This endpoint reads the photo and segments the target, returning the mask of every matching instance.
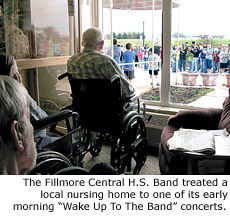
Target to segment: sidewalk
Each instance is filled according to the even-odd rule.
[[[224,75],[219,75],[217,82],[217,86],[211,86],[216,90],[211,92],[191,103],[186,106],[191,106],[200,108],[204,108],[208,106],[210,108],[222,108],[222,105],[225,99],[228,95],[228,89],[229,89],[226,85],[226,76]],[[133,84],[136,89],[139,93],[143,93],[144,92],[152,89],[152,85],[151,87],[150,82],[149,72],[137,67],[135,67],[135,79],[133,80]],[[180,73],[180,72],[176,73],[171,73],[170,79],[171,83],[171,85],[175,86],[177,80],[177,85],[179,86],[183,86],[182,83],[182,77]],[[197,78],[196,86],[194,87],[198,87],[202,86],[202,77],[199,75]],[[158,81],[161,85],[161,72],[159,72]],[[155,81],[155,77],[153,75],[154,79]]]

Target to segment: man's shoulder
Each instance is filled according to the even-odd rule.
[[[72,56],[68,61],[68,63],[75,62],[75,61],[79,61],[83,60],[87,62],[87,61],[89,62],[95,60],[104,60],[104,61],[108,60],[112,60],[110,56],[105,54],[102,54],[98,52],[82,52]]]

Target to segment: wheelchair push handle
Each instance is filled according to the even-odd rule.
[[[71,74],[67,72],[65,73],[64,73],[59,76],[58,75],[58,80],[62,80],[63,78],[71,76]]]

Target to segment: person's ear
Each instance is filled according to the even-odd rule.
[[[21,132],[20,133],[18,123],[15,119],[11,124],[11,132],[12,138],[14,142],[16,149],[20,150],[18,151],[22,151],[24,150],[23,141],[23,136]]]
[[[101,49],[103,49],[104,45],[104,40],[102,40],[100,44]]]

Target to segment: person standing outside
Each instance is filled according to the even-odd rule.
[[[228,44],[228,60],[227,65],[228,69],[228,73],[230,73],[230,44]]]
[[[135,67],[137,67],[138,63],[137,65],[138,59],[138,51],[140,47],[136,44],[136,45],[134,49],[135,59]]]
[[[178,57],[177,50],[177,45],[173,46],[171,48],[171,62],[172,72],[176,73],[177,69],[177,61]]]
[[[192,70],[194,73],[198,73],[197,72],[199,68],[199,55],[201,52],[201,51],[198,47],[198,45],[197,45],[190,51],[193,53],[193,57]]]
[[[157,54],[160,58],[160,48],[162,47],[160,47],[158,42],[155,42],[154,50],[154,54]]]
[[[213,49],[210,43],[207,43],[207,50],[205,60],[206,58],[206,64],[207,72],[210,73],[211,73],[212,69],[212,63]]]
[[[135,78],[134,73],[134,65],[130,63],[133,63],[135,59],[135,55],[133,51],[131,51],[132,47],[131,43],[127,43],[126,46],[126,50],[123,55],[123,62],[128,64],[126,65],[124,65],[124,72],[125,74],[128,78],[130,83],[132,83],[132,79],[134,79]]]
[[[121,53],[121,49],[118,45],[117,47],[117,39],[113,39],[113,57],[115,61],[119,64],[121,63],[120,61]],[[111,53],[111,46],[110,46],[107,51],[107,55],[112,56]]]
[[[148,61],[149,59],[148,60],[149,56],[149,46],[147,43],[144,48],[144,61]],[[147,71],[149,66],[149,65],[150,64],[146,63],[144,65],[144,71]]]
[[[222,49],[219,56],[220,56],[220,73],[223,73],[227,67],[228,55],[228,50],[227,52],[225,44],[222,48]]]
[[[187,59],[189,66],[189,72],[192,72],[192,65],[193,57],[193,53],[191,53],[191,47],[188,47],[187,58]]]
[[[156,85],[158,86],[160,85],[157,80],[158,80],[159,64],[159,57],[155,52],[154,50],[154,56],[152,56],[152,48],[150,48],[149,53],[149,61],[152,61],[153,59],[153,63],[151,62],[149,66],[150,83],[152,86],[153,84],[153,75],[152,77],[153,73],[156,78]],[[153,69],[154,71],[154,72],[152,71]]]
[[[143,51],[142,53],[143,49],[142,47],[139,47],[138,52],[138,62],[143,62]],[[142,63],[138,65],[139,67],[143,68],[143,64]]]
[[[215,73],[217,69],[217,73],[219,73],[220,69],[220,59],[219,55],[221,50],[218,44],[217,43],[213,53],[213,73]]]
[[[200,57],[201,71],[199,72],[203,73],[207,73],[207,63],[206,59],[207,49],[207,44],[205,43],[204,42],[203,47],[201,50]]]
[[[185,73],[186,69],[185,66],[186,62],[186,58],[187,50],[185,46],[182,46],[182,49],[180,46],[179,51],[179,58],[178,63],[179,71],[182,72],[182,68]]]

